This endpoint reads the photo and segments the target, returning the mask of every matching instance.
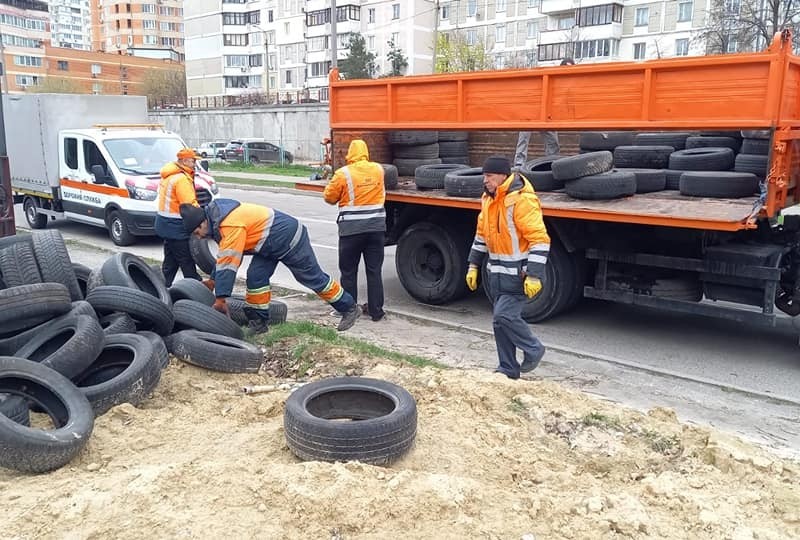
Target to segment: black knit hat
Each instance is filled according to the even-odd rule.
[[[511,174],[511,166],[510,162],[507,158],[500,156],[491,156],[486,159],[481,170],[485,174],[489,173],[502,174],[507,176]]]
[[[179,209],[183,224],[185,230],[190,233],[194,231],[206,218],[205,211],[201,208],[187,203],[185,203],[180,205]]]

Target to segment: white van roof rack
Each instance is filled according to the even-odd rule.
[[[130,124],[121,123],[117,124],[96,124],[92,127],[104,130],[113,129],[147,129],[151,130],[164,129],[164,124],[149,123],[135,124]]]

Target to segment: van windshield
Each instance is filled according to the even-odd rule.
[[[155,137],[110,139],[103,142],[106,148],[114,162],[121,171],[132,174],[146,175],[159,174],[161,168],[166,164],[176,160],[177,153],[184,145],[180,138],[170,137],[159,138]]]

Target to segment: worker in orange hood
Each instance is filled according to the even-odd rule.
[[[197,157],[191,148],[183,148],[177,154],[177,161],[166,164],[161,170],[161,179],[158,191],[158,209],[154,225],[156,234],[164,240],[164,257],[162,268],[166,285],[171,286],[179,268],[185,278],[200,280],[189,246],[189,234],[185,231],[179,210],[181,204],[189,204],[199,207],[194,185],[195,164]]]
[[[324,191],[324,200],[330,204],[338,204],[339,212],[337,220],[339,235],[339,266],[342,286],[357,302],[358,292],[357,276],[360,259],[363,255],[367,282],[367,303],[362,308],[375,322],[383,319],[385,315],[383,308],[384,296],[382,277],[386,225],[384,171],[382,165],[369,161],[368,145],[361,139],[351,140],[346,158],[347,165],[337,170]]]

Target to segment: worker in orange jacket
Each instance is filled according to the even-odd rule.
[[[324,191],[324,199],[328,204],[339,204],[339,214],[337,219],[339,236],[339,265],[342,287],[358,301],[358,268],[363,255],[367,282],[367,304],[361,309],[367,311],[373,321],[380,321],[385,315],[383,308],[384,296],[382,277],[386,225],[384,171],[382,165],[369,161],[368,146],[363,140],[355,139],[350,144],[346,157],[347,165],[338,169]]]
[[[167,287],[171,286],[179,268],[185,278],[201,280],[190,251],[189,242],[190,235],[184,229],[179,209],[181,204],[190,204],[199,208],[194,185],[195,164],[197,156],[191,148],[183,148],[177,154],[177,161],[166,164],[160,171],[161,177],[158,192],[158,209],[154,225],[156,234],[164,240],[164,257],[162,269]]]
[[[353,298],[332,278],[321,269],[311,246],[307,230],[295,217],[264,206],[227,199],[215,199],[205,209],[189,204],[180,205],[180,210],[185,230],[199,237],[213,237],[219,246],[215,268],[210,279],[204,282],[208,288],[215,292],[216,299],[213,308],[228,315],[227,299],[232,293],[237,271],[245,254],[253,254],[247,273],[245,312],[251,334],[265,333],[268,329],[271,294],[270,280],[279,262],[288,267],[297,281],[309,288],[343,315],[338,327],[339,331],[348,330],[361,314]]]
[[[529,372],[537,367],[545,352],[545,348],[522,318],[521,313],[524,302],[540,293],[550,246],[550,240],[543,221],[540,203],[530,182],[519,173],[511,174],[511,162],[505,157],[488,157],[483,166],[485,192],[483,196],[474,240],[469,256],[469,268],[466,278],[468,287],[474,291],[478,285],[479,267],[488,256],[487,274],[484,278],[488,282],[493,298],[493,326],[499,361],[497,371],[513,379],[519,378],[521,372]],[[516,348],[522,349],[524,356],[521,366],[516,359]]]

